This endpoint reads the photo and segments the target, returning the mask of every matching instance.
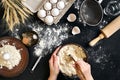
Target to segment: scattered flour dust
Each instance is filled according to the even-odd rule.
[[[105,67],[105,64],[109,62],[110,53],[107,53],[106,55],[105,48],[104,47],[99,45],[100,46],[95,47],[97,48],[92,48],[88,49],[89,54],[90,52],[89,57],[91,57],[90,60],[91,58],[93,62],[97,64],[100,64],[99,68],[100,67],[102,69],[106,68]],[[99,54],[98,55],[98,53],[99,53]]]
[[[80,6],[82,2],[81,0],[76,0],[74,4],[75,9],[80,10]]]
[[[82,1],[80,0],[76,0],[74,3],[74,8],[77,9],[77,13],[80,15],[80,7],[82,3]],[[79,22],[82,22],[81,17],[79,15],[79,19],[78,17]]]
[[[100,29],[104,28],[108,23],[108,21],[104,20],[98,25]]]
[[[39,38],[39,39],[38,43],[34,46],[34,50],[33,53],[37,56],[43,55],[41,56],[43,56],[48,53],[48,50],[49,52],[52,51],[53,48],[55,48],[61,44],[63,40],[67,39],[68,37],[68,35],[70,27],[67,23],[58,24],[56,25],[49,26],[42,24],[37,23],[39,22],[35,22],[26,26],[28,26],[28,28],[30,28],[38,34]],[[20,39],[19,33],[18,35],[20,29],[16,28],[13,34],[13,36],[14,36],[19,39]]]
[[[44,27],[38,26],[40,27],[33,26],[33,29],[32,27],[33,31],[37,32],[39,37],[39,41],[37,45],[34,47],[34,52],[36,56],[43,55],[47,54],[48,51],[52,51],[52,48],[56,47],[60,45],[64,39],[68,38],[68,28],[69,30],[68,24],[65,24],[61,26],[60,25],[56,25],[51,27]]]

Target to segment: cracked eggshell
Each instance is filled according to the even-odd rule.
[[[48,2],[47,1],[44,5],[44,9],[47,10],[51,10],[52,8],[52,4]]]
[[[58,16],[60,12],[58,8],[54,8],[51,10],[51,14],[54,16]]]
[[[67,20],[70,22],[74,22],[76,19],[76,15],[73,13],[72,13],[68,15]]]
[[[10,54],[8,53],[4,53],[3,56],[4,61],[5,60],[9,60],[10,58]]]
[[[78,26],[74,26],[72,30],[72,34],[75,35],[80,33],[81,32],[79,27]]]
[[[46,15],[45,20],[46,24],[51,25],[52,24],[54,19],[53,20],[53,16],[49,16],[51,15],[47,16]]]
[[[57,8],[59,9],[63,9],[65,6],[65,5],[64,1],[59,1],[57,4]]]
[[[46,15],[46,11],[44,10],[39,10],[37,14],[38,17],[41,18],[45,17]]]

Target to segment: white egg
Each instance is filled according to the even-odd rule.
[[[54,16],[58,16],[59,14],[59,9],[55,8],[54,7],[51,11],[51,14]]]
[[[37,35],[35,33],[33,36],[33,39],[38,39]]]
[[[47,10],[51,10],[52,6],[52,4],[48,2],[47,1],[44,5],[44,9]]]
[[[68,15],[67,20],[70,22],[74,22],[76,19],[76,15],[73,13],[72,13]]]
[[[57,3],[57,0],[50,0],[51,3]]]
[[[75,35],[80,33],[80,30],[78,26],[74,26],[72,30],[72,34]]]
[[[65,6],[65,5],[64,1],[59,1],[57,4],[57,8],[59,9],[63,9]]]
[[[53,17],[51,16],[46,16],[45,19],[46,24],[51,25],[53,22]]]
[[[4,53],[3,56],[4,61],[5,60],[9,60],[10,58],[10,54],[8,53]]]
[[[44,10],[39,10],[37,14],[37,15],[40,19],[42,16],[42,18],[46,16],[46,11]]]

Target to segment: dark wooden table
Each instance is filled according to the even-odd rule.
[[[119,78],[120,76],[120,39],[120,30],[118,31],[114,34],[108,39],[104,39],[97,43],[94,47],[90,47],[88,44],[93,38],[97,37],[100,32],[101,27],[100,27],[101,25],[104,26],[108,24],[110,22],[115,18],[118,16],[112,16],[104,15],[103,18],[102,22],[97,26],[91,27],[93,26],[84,26],[83,23],[79,22],[78,21],[78,17],[77,20],[73,23],[69,23],[67,20],[67,18],[68,14],[73,13],[74,13],[79,17],[78,11],[75,7],[76,4],[79,0],[74,4],[72,6],[62,18],[58,24],[67,23],[71,26],[79,26],[80,30],[81,28],[81,33],[77,35],[73,36],[69,32],[70,36],[70,37],[62,42],[62,44],[72,43],[76,43],[81,45],[86,49],[88,56],[88,61],[91,65],[92,69],[92,74],[94,78],[94,80],[120,80]],[[51,52],[49,52],[50,54],[45,55],[40,61],[38,65],[33,73],[30,73],[30,71],[37,58],[38,57],[33,56],[33,47],[28,47],[29,52],[30,54],[30,58],[28,67],[26,69],[20,76],[12,78],[5,78],[0,76],[0,80],[47,80],[47,79],[49,75],[49,67],[48,62],[51,55]],[[7,27],[8,27],[5,22],[2,18],[3,14],[3,10],[1,7],[0,12],[0,37],[9,36],[11,36],[14,32],[15,31],[11,32]],[[31,19],[24,24],[19,25],[19,27],[22,26],[24,26],[25,30],[24,28],[23,30],[29,31],[28,24],[33,24],[38,21],[39,23],[36,25],[40,25],[45,23],[41,22],[40,21],[37,17],[35,13],[33,18],[33,16],[32,15]],[[61,72],[58,77],[58,80],[80,80],[76,78],[70,78],[66,76],[64,76]],[[102,4],[101,4],[103,8],[106,6],[109,1],[110,0],[103,0]],[[55,48],[51,49],[54,50]],[[20,27],[19,29],[21,29]],[[107,22],[104,22],[105,21]]]

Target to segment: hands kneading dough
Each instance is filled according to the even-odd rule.
[[[57,78],[57,74],[58,76],[60,69],[61,71],[61,72],[68,76],[72,76],[74,74],[78,76],[80,78],[79,70],[81,70],[84,75],[86,80],[93,80],[93,78],[91,74],[91,69],[90,65],[83,60],[82,59],[78,60],[80,59],[76,59],[76,62],[72,61],[71,60],[73,60],[68,58],[67,60],[69,61],[70,60],[70,64],[69,62],[65,64],[68,66],[65,66],[65,65],[60,63],[60,56],[59,58],[60,54],[59,56],[58,49],[59,51],[60,52],[59,48],[60,50],[60,47],[58,47],[54,52],[51,57],[49,61],[50,72],[50,76],[49,76],[48,80],[56,80]],[[62,70],[63,70],[65,71],[63,72]],[[58,52],[58,55],[55,54],[57,54]],[[62,64],[63,66],[61,67]],[[62,69],[60,68],[64,68]],[[73,70],[73,74],[72,72]],[[67,69],[68,68],[70,69]],[[68,71],[69,70],[71,71]]]
[[[73,65],[75,64],[75,63],[71,57],[68,55],[71,55],[75,60],[76,61],[80,60],[81,59],[85,59],[86,57],[86,55],[84,51],[80,46],[72,44],[68,44],[68,45],[63,46],[59,51],[57,55],[58,55],[59,59],[59,63],[58,64],[60,69],[62,73],[66,75],[71,77],[72,76],[77,75],[77,73]]]

